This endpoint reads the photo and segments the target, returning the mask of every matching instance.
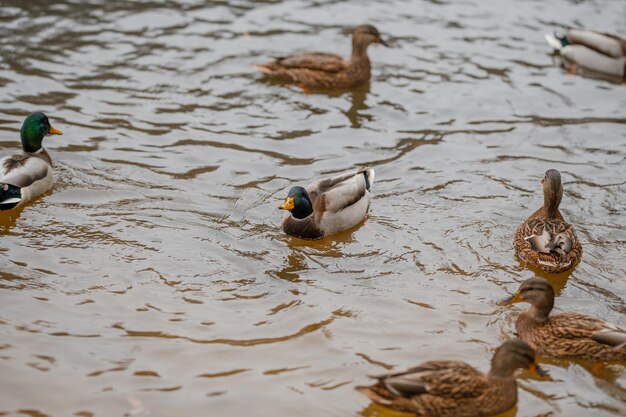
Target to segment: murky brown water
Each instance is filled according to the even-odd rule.
[[[494,303],[534,274],[515,259],[511,241],[516,226],[542,203],[539,181],[548,167],[561,170],[565,182],[564,215],[575,224],[584,246],[584,260],[573,273],[551,278],[560,290],[557,307],[589,313],[625,324],[626,97],[623,84],[566,74],[541,37],[559,25],[577,25],[624,33],[626,4],[616,1],[499,2],[379,1],[161,2],[77,1],[3,1],[0,10],[0,155],[18,149],[20,123],[28,112],[43,109],[64,135],[45,140],[56,165],[57,183],[53,191],[17,213],[0,216],[0,415],[59,416],[368,416],[391,415],[353,390],[369,374],[438,357],[460,358],[486,370],[494,347],[512,334],[517,309],[500,308]],[[292,185],[366,163],[378,171],[369,219],[355,229],[324,241],[305,242],[282,235],[277,205]],[[372,84],[350,93],[305,95],[296,87],[262,81],[251,65],[273,56],[310,48],[349,53],[349,27],[370,21],[397,43],[397,49],[370,48],[374,66]],[[616,365],[597,378],[579,364],[547,361],[555,383],[522,379],[518,408],[506,416],[614,416],[626,412],[626,370]]]

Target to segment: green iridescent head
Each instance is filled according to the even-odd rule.
[[[293,217],[300,219],[307,217],[313,213],[312,203],[306,190],[302,187],[297,186],[291,188],[285,201],[279,208],[285,210],[290,211]]]
[[[41,112],[35,112],[28,116],[23,123],[21,130],[21,139],[22,147],[25,152],[32,153],[39,151],[42,147],[43,138],[47,135],[56,134],[61,136],[62,132],[56,129],[51,126],[47,116]]]

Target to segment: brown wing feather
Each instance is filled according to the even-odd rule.
[[[606,322],[600,319],[573,312],[551,315],[545,323],[539,325],[532,323],[528,324],[524,322],[527,318],[520,317],[522,323],[518,329],[522,338],[527,341],[541,353],[549,356],[578,358],[599,361],[626,361],[626,346],[620,344],[626,341],[626,330]]]
[[[481,395],[488,384],[484,375],[469,365],[458,361],[430,361],[405,371],[392,373],[381,377],[377,377],[384,387],[403,396],[410,396],[425,393],[433,395],[451,398],[471,398]]]
[[[427,385],[429,394],[442,397],[458,399],[463,398],[473,398],[481,395],[488,386],[487,380],[484,375],[472,367],[462,362],[448,361],[432,364],[439,365],[438,369],[426,370],[421,372],[420,380]],[[417,377],[420,374],[413,374]]]
[[[278,59],[272,62],[255,66],[268,76],[289,79],[309,88],[350,88],[368,81],[370,77],[370,62],[368,57],[347,61],[336,55],[317,52],[312,52]]]
[[[1,170],[4,177],[11,171],[24,165],[29,157],[28,155],[23,154],[21,155],[12,155],[2,159]]]
[[[542,208],[529,217],[526,221],[519,226],[516,232],[514,243],[518,256],[530,264],[548,272],[562,272],[573,267],[582,255],[582,248],[573,227],[564,221],[559,211],[556,219],[546,219]],[[544,243],[552,239],[563,242],[561,251],[556,252],[548,252],[536,246],[539,242]]]
[[[338,72],[346,68],[346,63],[341,56],[333,54],[318,52],[310,52],[278,59],[274,62],[286,69],[307,69],[319,71],[334,72]]]
[[[512,407],[517,401],[515,380],[502,384],[498,381],[490,381],[488,377],[463,362],[453,361],[430,361],[405,371],[397,372],[377,377],[378,383],[369,387],[358,387],[357,389],[378,404],[400,411],[432,416],[460,417],[496,414]]]

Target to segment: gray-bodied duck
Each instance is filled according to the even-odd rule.
[[[559,358],[573,358],[594,361],[598,368],[603,361],[626,361],[626,328],[605,321],[597,318],[574,312],[566,312],[558,314],[551,314],[554,305],[555,295],[552,285],[543,278],[536,277],[527,280],[521,285],[516,293],[499,303],[505,305],[522,302],[529,303],[530,307],[519,316],[516,322],[517,336],[527,343],[538,353],[542,355]]]
[[[279,208],[288,211],[285,214],[282,226],[285,233],[304,239],[319,239],[354,227],[366,217],[371,199],[370,189],[374,182],[375,174],[374,170],[368,167],[362,167],[358,170],[315,181],[306,187],[296,186],[291,188],[285,201]]]
[[[379,32],[374,26],[366,24],[356,27],[353,32],[352,41],[352,53],[350,58],[346,60],[339,56],[334,54],[319,52],[310,52],[279,58],[269,63],[257,65],[258,69],[269,76],[286,79],[297,83],[303,87],[316,89],[325,88],[351,88],[370,81],[371,66],[367,51],[369,45],[373,43],[381,44],[388,47],[390,46],[381,36]]]
[[[549,379],[547,373],[536,364],[533,350],[525,342],[515,339],[504,342],[496,351],[492,359],[490,372],[484,374],[464,362],[445,360],[426,362],[402,372],[398,372],[372,377],[378,380],[376,385],[356,388],[376,403],[398,411],[412,413],[422,416],[437,417],[471,417],[490,416],[504,412],[514,407],[517,402],[517,384],[514,376],[516,369],[527,369],[535,376],[541,379]]]
[[[50,189],[53,185],[54,179],[51,157],[42,146],[42,141],[46,135],[61,135],[62,132],[52,127],[47,116],[41,112],[36,112],[29,115],[23,123],[20,134],[23,153],[3,157],[0,161],[0,210],[7,210],[24,204]]]
[[[563,194],[560,172],[554,169],[549,169],[541,181],[543,189],[544,199],[544,205],[532,214],[527,220],[520,225],[516,231],[514,242],[517,255],[529,264],[548,272],[556,273],[565,271],[575,266],[582,256],[582,247],[573,227],[565,221],[559,210]]]
[[[554,50],[558,52],[569,61],[584,68],[597,72],[613,76],[622,78],[626,76],[626,39],[613,34],[603,33],[580,29],[569,29],[565,35],[561,36],[550,34],[545,35],[545,39]]]

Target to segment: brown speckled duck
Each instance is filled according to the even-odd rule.
[[[311,52],[279,58],[272,62],[255,66],[269,76],[288,79],[306,88],[350,88],[369,81],[371,67],[367,52],[368,46],[374,42],[389,47],[388,43],[384,41],[376,28],[371,25],[362,25],[354,28],[352,42],[352,55],[348,61],[337,55],[319,52]]]
[[[520,368],[527,369],[534,375],[542,379],[548,379],[547,374],[536,364],[534,353],[530,347],[522,341],[515,339],[504,343],[495,351],[489,373],[483,374],[466,363],[458,361],[429,361],[403,372],[397,372],[375,377],[378,381],[374,386],[356,388],[377,404],[402,412],[414,413],[420,416],[441,417],[471,417],[490,416],[504,412],[515,406],[517,402],[517,384],[514,377],[515,371]]]
[[[541,180],[544,196],[544,205],[534,213],[523,223],[517,229],[514,242],[517,255],[529,264],[548,272],[556,273],[565,271],[575,266],[582,256],[582,247],[572,226],[564,221],[559,209],[563,194],[563,190],[559,171],[551,169],[546,172],[545,177]]]
[[[529,303],[531,307],[518,317],[516,324],[518,336],[532,347],[537,353],[548,356],[560,358],[573,358],[589,360],[599,363],[606,361],[626,361],[626,328],[615,325],[596,318],[573,312],[568,312],[550,315],[554,304],[554,289],[548,281],[542,278],[537,277],[526,280],[515,294],[499,303],[506,305],[522,302]]]
[[[353,171],[328,178],[315,181],[305,188],[298,186],[291,188],[285,201],[279,208],[287,211],[283,221],[283,229],[285,233],[304,239],[317,239],[343,231],[355,226],[366,217],[371,197],[370,188],[374,182],[375,174],[373,169],[366,167],[361,167],[357,171]]]

